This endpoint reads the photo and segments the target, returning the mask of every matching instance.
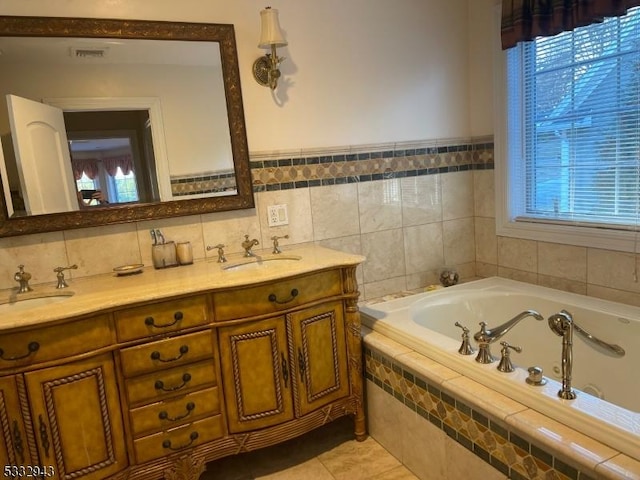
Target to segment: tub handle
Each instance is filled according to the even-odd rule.
[[[467,327],[456,321],[454,325],[462,329],[463,333],[462,334],[462,342],[460,347],[457,351],[462,355],[470,355],[474,354],[474,350],[470,343],[469,334],[470,330]]]
[[[510,349],[518,353],[522,353],[522,348],[518,346],[513,346],[505,341],[500,342],[502,346],[501,353],[501,358],[499,363],[497,369],[502,372],[507,373],[513,372],[515,369],[511,360],[510,355]]]

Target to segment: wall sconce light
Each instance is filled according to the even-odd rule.
[[[284,59],[284,57],[278,57],[276,48],[286,46],[287,42],[284,37],[280,28],[278,17],[278,10],[267,7],[260,12],[261,18],[261,35],[258,47],[272,50],[271,52],[257,59],[253,65],[253,71],[254,77],[259,84],[263,86],[268,86],[275,91],[280,76],[279,65]]]

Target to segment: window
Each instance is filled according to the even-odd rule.
[[[503,200],[498,210],[498,234],[625,250],[635,250],[640,219],[640,7],[628,10],[627,15],[557,35],[520,44],[506,52],[506,103],[503,110],[507,117],[498,154],[505,160],[496,175],[500,185],[496,185]]]
[[[118,167],[117,172],[115,176],[107,176],[110,184],[110,191],[113,191],[115,195],[115,203],[136,202],[139,200],[136,179],[133,170],[125,175],[120,167]]]

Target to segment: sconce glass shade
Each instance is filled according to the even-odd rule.
[[[280,28],[278,17],[278,10],[268,7],[260,12],[261,18],[261,35],[258,47],[261,48],[271,48],[271,46],[280,47],[288,45]]]

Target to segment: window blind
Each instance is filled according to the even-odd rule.
[[[520,221],[561,223],[618,228],[640,224],[640,7],[630,9],[625,16],[605,19],[602,23],[579,28],[573,31],[520,44],[507,52],[508,145],[511,216]]]

